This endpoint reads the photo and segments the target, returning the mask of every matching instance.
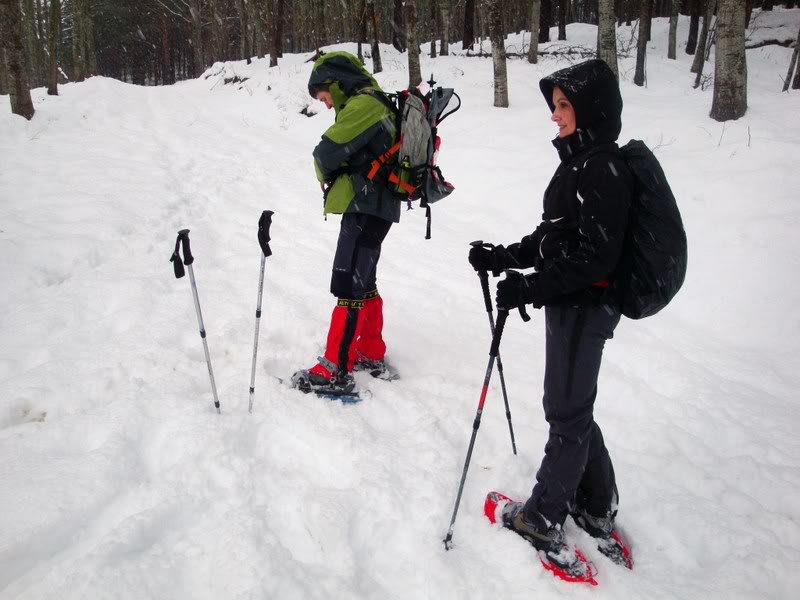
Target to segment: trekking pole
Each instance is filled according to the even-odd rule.
[[[517,456],[517,451],[515,443],[515,437],[512,422],[502,361],[498,350],[497,361],[497,367],[499,375],[511,440],[513,454]],[[489,289],[488,273],[485,269],[477,272],[480,279],[485,304],[490,324],[490,330],[493,336],[495,328],[492,302]],[[478,246],[490,248],[493,245],[480,241],[475,241],[470,244],[474,247]]]
[[[498,308],[498,315],[496,325],[493,333],[490,354],[476,415],[474,420],[472,433],[460,482],[448,532],[444,540],[445,549],[448,550],[452,548],[453,531],[474,446],[488,389],[495,360],[498,355],[500,342],[508,313],[508,308]],[[519,311],[524,321],[531,320],[523,306],[519,306]],[[520,273],[509,271],[507,276],[511,277],[513,273],[522,278]]]
[[[219,415],[220,413],[220,406],[211,362],[206,337],[206,332],[204,326],[192,264],[194,260],[190,250],[189,229],[183,229],[178,232],[174,251],[170,260],[173,261],[175,277],[180,278],[185,275],[184,264],[188,267],[200,333],[203,343],[205,355],[214,399],[214,404]],[[181,258],[179,250],[182,246],[183,254],[183,261]]]
[[[255,380],[258,340],[261,310],[263,286],[266,258],[271,256],[272,252],[269,246],[270,237],[269,232],[273,211],[265,210],[262,213],[258,223],[258,241],[262,251],[261,257],[255,328],[253,355],[249,393],[249,412],[252,413],[255,387]]]

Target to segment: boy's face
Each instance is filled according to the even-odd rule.
[[[333,106],[333,101],[331,93],[329,91],[319,90],[316,95],[316,99],[324,103],[327,109],[331,109]]]

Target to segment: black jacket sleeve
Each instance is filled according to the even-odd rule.
[[[607,278],[614,272],[620,257],[627,227],[633,191],[633,178],[622,157],[608,153],[592,155],[580,172],[576,196],[580,204],[578,216],[578,237],[576,247],[564,255],[551,257],[542,262],[533,293],[537,304],[543,305],[562,296],[587,288],[597,282]]]

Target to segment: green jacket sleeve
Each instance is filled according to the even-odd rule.
[[[384,127],[383,120],[389,118],[387,110],[380,101],[367,95],[352,97],[338,115],[335,123],[323,134],[322,139],[313,152],[317,174],[317,178],[321,181],[329,181],[347,162],[349,157],[366,145],[378,131]]]

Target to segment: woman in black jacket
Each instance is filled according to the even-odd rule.
[[[608,66],[601,60],[591,60],[557,72],[541,80],[540,87],[560,131],[553,143],[562,161],[545,191],[542,222],[533,233],[510,245],[472,248],[468,259],[476,270],[493,271],[495,275],[508,268],[536,268],[536,272],[520,278],[508,278],[498,283],[497,306],[511,309],[527,304],[545,308],[546,330],[546,358],[543,405],[549,428],[549,438],[531,497],[524,503],[511,502],[503,509],[503,522],[546,553],[549,560],[567,571],[576,566],[574,553],[567,553],[561,525],[569,514],[598,541],[600,550],[620,562],[628,563],[628,552],[612,528],[617,509],[617,492],[613,467],[600,430],[592,415],[603,348],[620,320],[620,312],[608,290],[621,254],[633,191],[633,178],[615,143],[621,130],[622,101],[617,80]]]

